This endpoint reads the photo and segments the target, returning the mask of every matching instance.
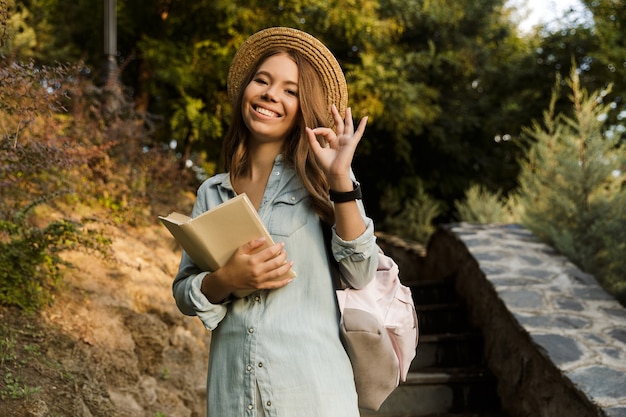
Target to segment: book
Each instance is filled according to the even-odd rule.
[[[173,212],[166,216],[159,216],[159,219],[189,256],[195,264],[205,271],[214,271],[226,263],[238,248],[249,241],[264,237],[266,243],[256,251],[259,251],[274,244],[273,240],[246,194],[243,193],[193,218],[177,212]],[[241,290],[234,293],[237,297],[244,297],[255,290]],[[291,268],[286,276],[279,278],[295,277],[295,272]]]

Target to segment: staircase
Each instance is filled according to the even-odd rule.
[[[482,353],[482,339],[479,331],[472,328],[467,321],[467,314],[456,296],[453,281],[419,281],[409,285],[411,289],[419,318],[419,345],[406,382],[402,383],[383,404],[378,412],[361,411],[361,417],[507,417],[501,410],[499,399],[496,392],[496,380],[484,365]]]

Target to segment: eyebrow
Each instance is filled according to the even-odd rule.
[[[273,79],[272,75],[268,72],[263,70],[259,70],[255,75],[255,76],[264,75],[271,79]],[[298,87],[298,83],[294,81],[289,80],[282,82],[285,84],[294,85],[292,86]]]

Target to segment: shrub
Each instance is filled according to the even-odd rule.
[[[423,244],[427,243],[430,237],[435,230],[434,221],[442,212],[441,204],[426,193],[421,182],[415,183],[416,189],[414,196],[403,202],[392,188],[387,188],[381,202],[381,208],[387,214],[382,223],[382,228],[390,233],[406,239],[415,241]]]
[[[574,69],[568,82],[572,92],[570,98],[573,104],[573,115],[569,117],[562,114],[554,115],[554,105],[559,94],[558,82],[549,108],[544,115],[544,127],[537,123],[524,132],[534,140],[525,160],[521,163],[519,199],[522,211],[522,223],[538,236],[553,246],[584,270],[594,275],[607,290],[617,296],[622,303],[626,302],[626,262],[624,256],[626,252],[626,174],[623,170],[626,165],[626,153],[618,135],[611,136],[604,125],[610,106],[602,103],[602,98],[608,91],[597,91],[590,94],[581,87],[578,75]]]
[[[106,254],[109,241],[102,232],[102,222],[135,223],[157,218],[149,214],[154,202],[170,207],[186,188],[180,185],[190,178],[178,170],[174,156],[165,148],[154,146],[150,138],[154,121],[133,111],[132,102],[117,89],[97,88],[83,76],[88,72],[81,64],[71,65],[41,66],[32,61],[23,63],[0,56],[0,303],[18,306],[26,310],[35,310],[54,299],[54,291],[61,282],[64,267],[71,266],[61,256],[65,250],[86,250]],[[6,2],[0,0],[0,46],[4,43],[6,15],[1,8]],[[90,217],[89,228],[79,212],[78,207],[86,207]],[[45,209],[46,216],[36,216],[35,208]]]
[[[59,255],[64,251],[70,249],[93,250],[103,252],[109,242],[102,234],[94,230],[87,230],[80,224],[64,219],[52,221],[42,227],[37,227],[28,223],[27,216],[33,206],[19,212],[10,220],[0,220],[0,303],[7,305],[15,305],[27,311],[32,311],[38,309],[52,301],[54,291],[62,279],[62,266],[72,266]]]
[[[475,184],[466,191],[464,200],[460,201],[455,201],[455,207],[460,221],[464,221],[483,224],[494,223],[510,223],[515,221],[515,216],[513,213],[513,209],[509,204],[507,199],[503,197],[499,191],[492,193],[483,186]]]

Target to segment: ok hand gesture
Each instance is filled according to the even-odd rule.
[[[355,132],[350,108],[346,108],[345,118],[345,122],[342,118],[334,104],[331,109],[335,124],[335,130],[326,127],[306,128],[307,133],[312,150],[317,160],[325,174],[329,182],[330,188],[340,191],[344,184],[351,186],[350,171],[353,158],[356,148],[362,137],[367,123],[367,117],[362,118],[359,123],[358,127]]]

